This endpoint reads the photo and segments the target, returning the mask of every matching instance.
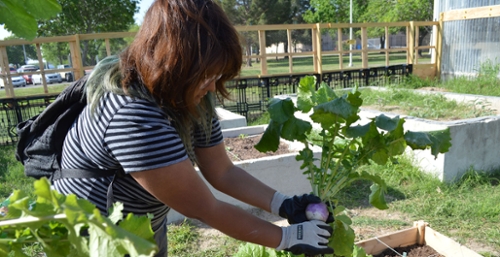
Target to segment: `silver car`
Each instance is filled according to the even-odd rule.
[[[46,73],[45,75],[46,83],[50,83],[48,84],[55,83],[62,83],[62,78],[59,73]],[[34,85],[43,83],[42,82],[42,79],[41,74],[33,74],[32,76],[32,80]],[[39,71],[41,70],[36,70]]]
[[[13,86],[14,87],[26,86],[26,80],[21,76],[15,76],[11,77],[11,78]],[[4,89],[2,88],[6,87],[4,85],[4,80],[0,78],[0,88]]]

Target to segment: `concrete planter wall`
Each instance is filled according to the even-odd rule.
[[[303,171],[299,168],[301,163],[295,160],[296,152],[303,148],[300,144],[283,141],[289,144],[290,148],[294,153],[272,156],[257,159],[240,161],[233,164],[244,169],[250,174],[266,184],[282,193],[289,195],[293,195],[307,193],[311,192],[311,186],[306,176],[302,174]],[[261,126],[254,126],[237,128],[223,129],[223,134],[225,138],[230,137],[237,137],[242,134],[250,136],[260,134],[265,131],[266,125]],[[255,207],[251,206],[222,193],[218,191],[207,183],[208,186],[216,198],[247,210]],[[183,220],[185,217],[174,210],[171,210],[168,215],[168,223]],[[314,150],[318,158],[320,157],[320,148],[315,148]]]

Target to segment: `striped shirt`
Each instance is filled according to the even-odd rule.
[[[64,143],[61,164],[63,169],[95,169],[114,170],[123,168],[126,174],[164,167],[175,164],[188,159],[187,153],[179,135],[166,116],[155,104],[142,99],[134,98],[107,93],[102,98],[98,107],[92,116],[89,106],[85,107],[68,132]],[[165,222],[169,207],[160,202],[143,188],[129,175],[115,180],[113,187],[114,200],[123,203],[124,207],[123,214],[132,213],[139,215],[153,214],[152,225],[153,230],[157,231]],[[112,176],[99,178],[64,178],[54,181],[54,188],[64,194],[74,194],[93,203],[103,214],[107,214],[106,207],[107,200],[106,193],[107,189],[112,180]],[[193,146],[198,147],[210,147],[221,143],[223,139],[218,119],[214,118],[212,122],[212,132],[209,140],[201,129],[193,129]]]

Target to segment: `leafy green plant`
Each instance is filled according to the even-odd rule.
[[[7,256],[13,252],[14,256],[28,256],[23,253],[23,246],[32,243],[40,243],[46,256],[123,256],[127,253],[131,256],[153,256],[157,248],[153,238],[153,233],[150,223],[150,218],[146,216],[135,216],[130,214],[123,218],[123,204],[116,204],[108,217],[102,216],[97,208],[87,200],[79,199],[74,195],[63,195],[54,190],[50,190],[50,183],[45,177],[34,182],[36,201],[32,202],[23,191],[15,190],[8,199],[9,203],[4,217],[0,216],[0,256]],[[88,237],[80,235],[88,232]]]
[[[381,114],[365,124],[360,124],[359,109],[362,104],[361,94],[355,87],[351,92],[338,97],[333,90],[322,82],[317,90],[315,77],[309,76],[301,79],[296,105],[290,98],[284,99],[272,98],[268,110],[271,119],[260,141],[255,148],[262,152],[276,151],[281,138],[291,141],[297,140],[303,143],[304,147],[296,157],[296,161],[303,161],[301,166],[311,184],[313,192],[336,209],[330,207],[330,211],[334,214],[335,220],[331,225],[334,231],[330,244],[335,250],[335,256],[353,256],[355,234],[350,226],[352,222],[346,214],[337,196],[340,191],[354,181],[362,179],[372,181],[371,192],[369,199],[370,204],[379,209],[388,209],[384,196],[387,188],[385,183],[381,177],[363,170],[363,166],[373,163],[381,165],[393,160],[395,156],[402,155],[407,147],[424,150],[429,149],[434,156],[448,151],[451,139],[449,130],[422,132],[405,131],[403,127],[405,119],[397,117],[391,118]],[[307,113],[312,112],[309,118],[321,128],[322,148],[320,161],[316,159],[311,148],[310,134],[313,127],[310,122],[298,118],[294,115],[296,111]],[[360,257],[364,254],[357,250],[356,256]]]

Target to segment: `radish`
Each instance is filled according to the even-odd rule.
[[[326,222],[327,218],[328,220],[329,212],[327,206],[325,203],[311,203],[313,204],[309,204],[306,208],[306,216],[308,220],[320,220]]]

